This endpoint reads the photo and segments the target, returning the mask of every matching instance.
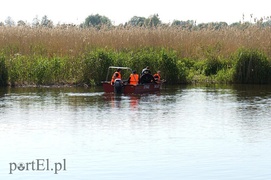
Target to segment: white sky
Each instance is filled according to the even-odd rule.
[[[40,19],[45,15],[56,24],[59,23],[74,23],[79,24],[84,22],[85,18],[91,15],[99,14],[107,17],[116,25],[127,22],[134,16],[139,16],[147,18],[151,15],[158,14],[160,19],[163,23],[169,23],[175,20],[195,20],[199,23],[204,22],[216,22],[223,21],[229,23],[237,22],[241,20],[244,13],[246,21],[250,21],[250,14],[259,19],[262,17],[271,16],[271,0],[1,0],[0,21],[4,22],[9,15],[15,22],[22,20],[31,23],[36,16]]]

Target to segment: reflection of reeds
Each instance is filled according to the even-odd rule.
[[[100,47],[118,50],[136,49],[144,47],[163,47],[173,49],[182,57],[201,57],[204,48],[209,47],[217,47],[219,44],[219,55],[227,56],[234,52],[241,47],[262,49],[269,56],[271,56],[271,28],[250,27],[246,29],[230,28],[229,27],[221,30],[183,30],[172,27],[162,27],[154,29],[142,28],[122,28],[120,27],[109,30],[81,29],[74,27],[65,29],[57,28],[40,28],[18,27],[6,27],[0,26],[0,49],[7,55],[13,55],[17,53],[28,55],[34,54],[38,54],[50,57],[54,55],[63,56],[77,56],[81,54],[87,49]]]

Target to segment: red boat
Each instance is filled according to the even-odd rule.
[[[126,94],[132,94],[132,93],[136,94],[147,93],[151,93],[160,91],[162,84],[163,83],[159,83],[153,82],[155,81],[134,85],[128,84],[128,82],[124,80],[123,82],[122,80],[121,91],[119,92]],[[106,81],[103,81],[101,82],[103,86],[104,92],[109,93],[116,93],[116,90],[114,85],[111,85],[111,82],[112,81],[108,80],[109,74],[113,70],[119,69],[126,70],[129,72],[125,74],[124,72],[124,75],[129,75],[132,73],[132,69],[128,67],[122,67],[110,66],[108,69],[107,78],[106,76]],[[152,75],[148,74],[150,75],[142,76],[141,79],[146,79],[153,78]],[[141,82],[145,82],[143,81],[141,80]]]

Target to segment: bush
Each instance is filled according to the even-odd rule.
[[[218,71],[222,69],[223,65],[222,67],[222,62],[217,58],[209,58],[211,59],[207,59],[205,63],[204,74],[207,76],[213,75],[217,74]]]
[[[271,66],[265,54],[258,50],[241,49],[234,54],[229,58],[223,59],[215,53],[204,57],[205,60],[192,59],[188,57],[181,57],[176,51],[163,48],[157,48],[146,47],[139,49],[127,49],[119,51],[101,48],[92,49],[79,56],[57,56],[25,55],[17,54],[6,59],[6,55],[0,55],[0,87],[10,83],[11,85],[32,84],[56,84],[60,83],[79,84],[85,83],[93,85],[98,84],[106,78],[109,66],[127,66],[135,70],[140,74],[142,69],[149,66],[153,75],[158,70],[160,70],[162,79],[166,79],[168,83],[172,84],[185,83],[232,83],[270,83]],[[131,72],[122,71],[123,78],[127,78]],[[110,79],[113,72],[110,72],[108,78]]]
[[[6,86],[8,81],[8,73],[7,68],[5,62],[5,58],[2,56],[0,56],[0,86]]]
[[[84,75],[84,82],[89,83],[94,81],[97,85],[98,84],[103,80],[105,80],[106,74],[107,76],[108,67],[111,66],[115,65],[114,60],[114,55],[112,51],[108,51],[101,49],[103,50],[96,50],[85,54],[84,57],[85,67],[83,71]]]
[[[164,77],[166,79],[168,83],[173,84],[177,84],[179,81],[179,70],[178,66],[182,69],[182,68],[181,64],[178,65],[178,59],[176,53],[173,51],[167,51],[163,49],[162,48],[161,53],[158,63],[159,71],[160,69],[163,75],[163,79]]]
[[[49,83],[50,81],[51,72],[50,71],[50,65],[48,59],[44,58],[38,58],[36,61],[36,62],[35,66],[33,70],[35,75],[36,75],[36,79],[35,80],[37,84],[42,84]]]
[[[262,84],[270,82],[270,63],[268,60],[266,55],[262,52],[258,50],[248,49],[240,49],[237,53],[235,57],[235,64],[234,69],[235,71],[233,77],[234,75],[234,81],[238,83],[253,84]]]
[[[159,51],[158,49],[150,48],[143,48],[135,51],[131,51],[131,53],[128,53],[127,61],[128,59],[127,66],[128,66],[135,70],[140,74],[143,68],[144,68],[147,66],[149,66],[152,73],[156,73],[153,71],[159,70],[158,64],[157,62],[159,58]]]

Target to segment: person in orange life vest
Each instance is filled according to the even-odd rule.
[[[122,79],[119,77],[120,75],[118,72],[116,75],[115,73],[115,78],[114,83],[118,80],[120,80],[123,85]]]
[[[130,76],[128,80],[128,83],[132,85],[137,85],[139,82],[139,76],[136,72],[135,69],[131,75],[130,73]]]
[[[162,72],[158,71],[157,72],[157,73],[153,75],[153,76],[155,80],[155,82],[160,83],[161,81],[161,77],[160,73]]]
[[[117,69],[117,70],[112,76],[111,81],[111,85],[113,85],[116,79],[117,78],[121,80],[121,69]]]

